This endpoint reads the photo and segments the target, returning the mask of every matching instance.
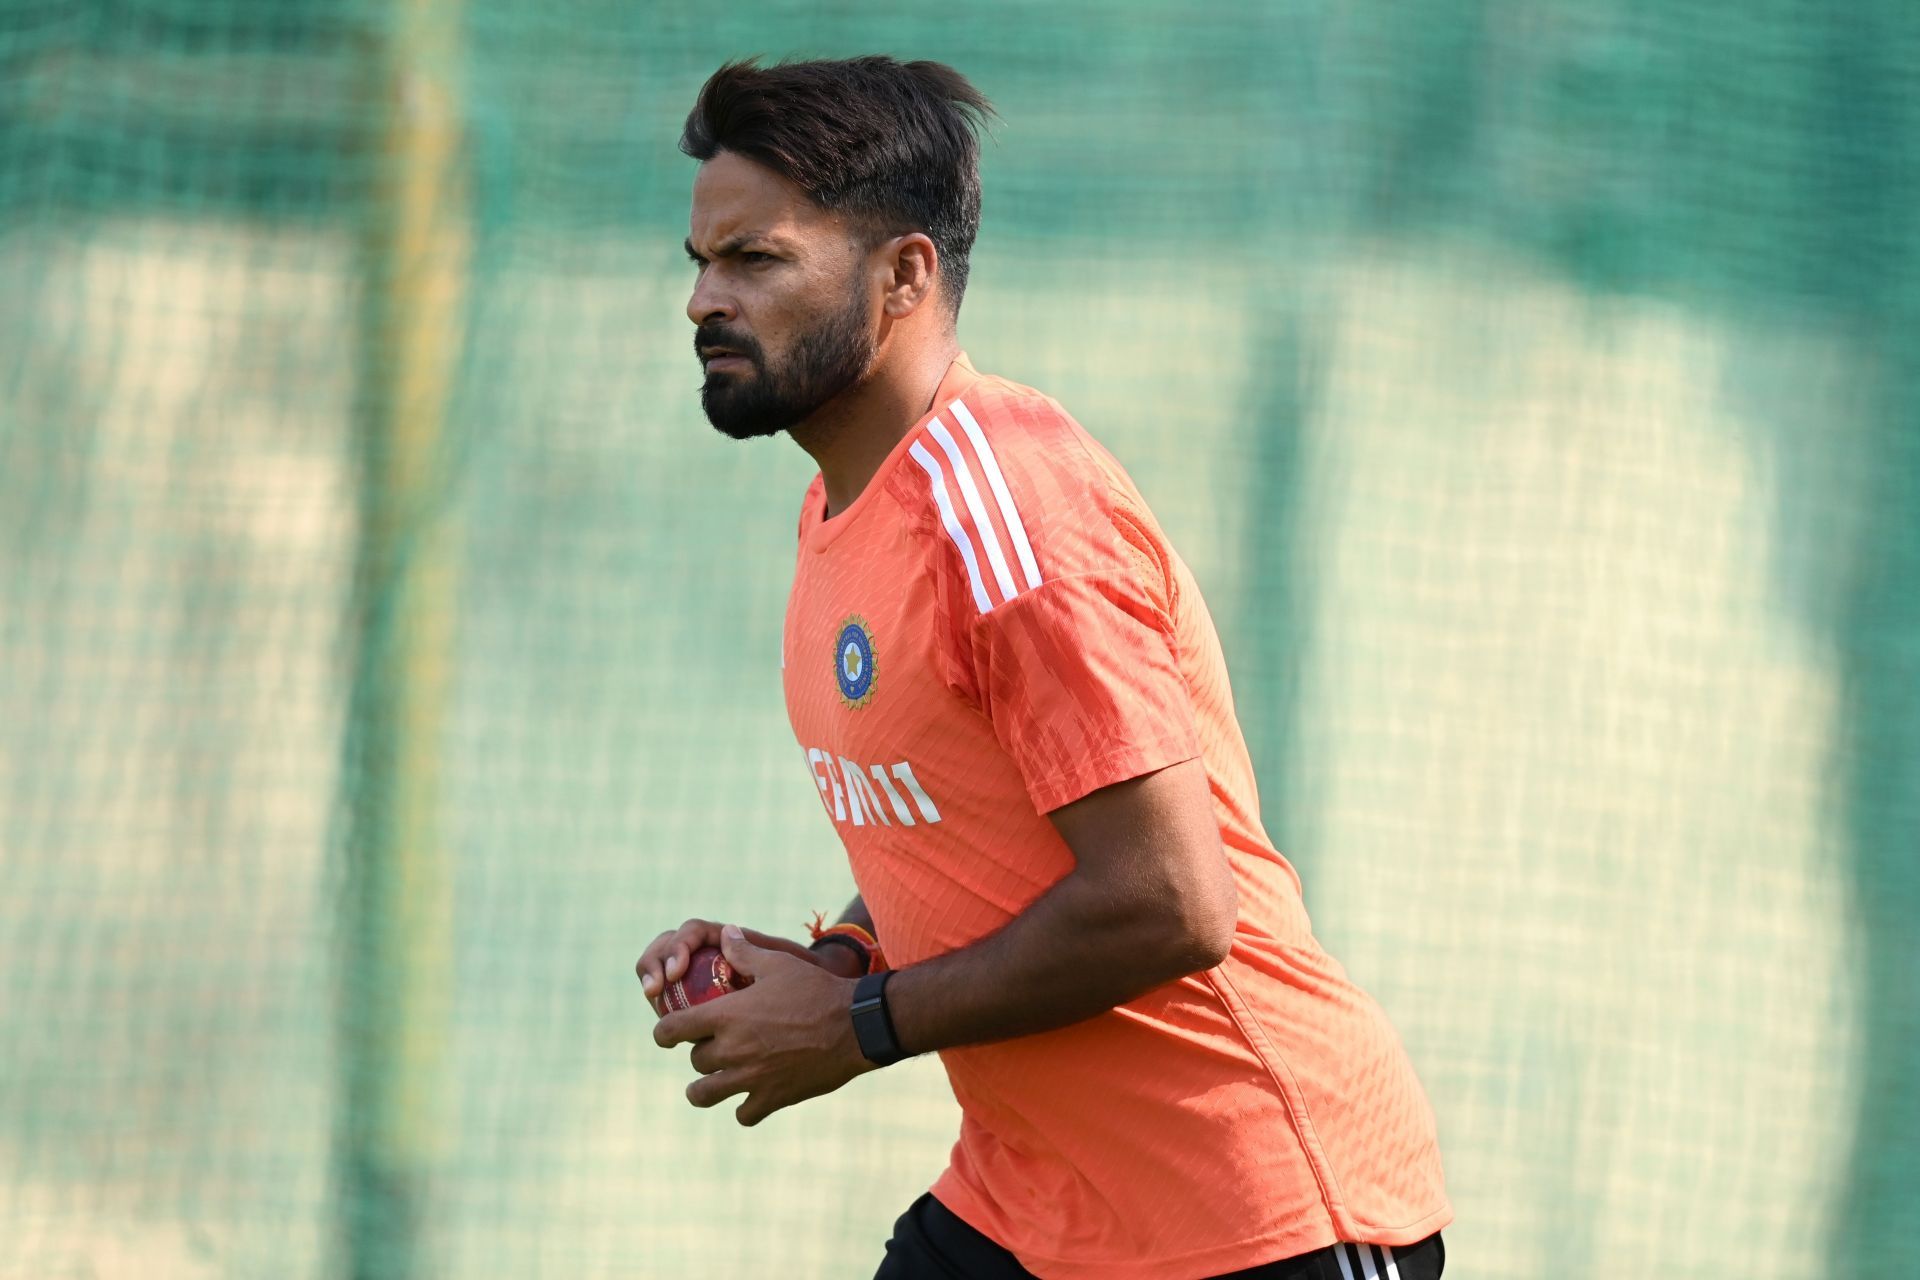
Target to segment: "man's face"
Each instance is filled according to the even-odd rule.
[[[706,370],[701,403],[714,427],[737,440],[767,435],[795,426],[866,376],[875,352],[878,298],[869,285],[864,251],[842,219],[815,206],[798,186],[735,153],[723,151],[702,165],[694,185],[688,250],[699,272],[686,312],[696,326],[695,349]]]

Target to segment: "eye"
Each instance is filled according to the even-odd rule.
[[[760,265],[774,261],[773,255],[759,251],[747,251],[740,255],[742,260],[751,265]]]

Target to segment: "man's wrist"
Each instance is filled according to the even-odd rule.
[[[833,949],[843,950],[855,957],[858,967],[850,971],[841,970],[838,965],[831,966],[834,972],[845,972],[849,976],[858,976],[882,971],[888,967],[883,953],[873,933],[862,925],[844,920],[831,926],[825,926],[821,913],[816,913],[808,928],[812,941],[808,949],[818,954]]]
[[[856,979],[868,973],[868,958],[863,950],[833,941],[831,935],[812,944],[809,949],[816,963],[837,977],[848,979]]]
[[[886,986],[894,974],[890,969],[864,976],[856,983],[851,1008],[851,1019],[860,1053],[869,1063],[883,1067],[911,1056],[900,1043],[894,1028],[886,997]]]

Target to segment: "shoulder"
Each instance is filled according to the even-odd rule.
[[[984,375],[939,408],[915,430],[898,476],[903,504],[916,511],[944,569],[954,575],[974,613],[984,614],[1050,581],[1082,575],[1137,571],[1141,561],[1134,542],[1157,543],[1159,533],[1125,470],[1054,397],[1004,379]]]

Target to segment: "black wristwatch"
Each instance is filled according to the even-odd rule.
[[[885,999],[885,985],[894,973],[891,969],[861,977],[857,982],[850,1012],[860,1050],[867,1059],[879,1066],[890,1065],[910,1056],[901,1046],[894,1029]]]

